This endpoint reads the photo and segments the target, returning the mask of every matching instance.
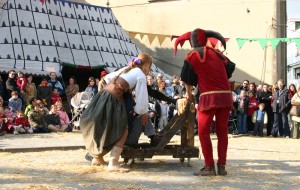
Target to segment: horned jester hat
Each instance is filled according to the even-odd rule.
[[[193,48],[201,47],[205,46],[208,40],[208,38],[214,38],[220,41],[226,51],[226,41],[224,37],[219,33],[215,31],[209,30],[205,30],[198,28],[190,32],[188,32],[178,37],[175,42],[174,47],[174,57],[176,56],[178,44],[179,44],[183,45],[186,40],[189,40],[190,44]],[[228,79],[231,78],[233,71],[234,73],[235,67],[235,63],[232,62],[226,57],[222,54],[222,58],[223,56],[226,60],[225,63],[226,61],[225,67]]]
[[[205,46],[207,42],[208,38],[214,38],[220,40],[225,50],[226,48],[226,41],[224,37],[219,33],[211,30],[205,30],[198,28],[190,32],[188,32],[178,37],[175,42],[174,47],[174,56],[176,56],[178,44],[184,45],[182,44],[187,40],[189,40],[190,44],[193,48],[198,47]]]

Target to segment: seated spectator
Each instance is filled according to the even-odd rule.
[[[7,120],[5,124],[6,130],[6,132],[13,132],[13,127],[16,115],[14,112],[12,112],[11,108],[7,107],[2,108],[4,109],[4,115],[6,119],[7,117]]]
[[[59,92],[57,88],[54,88],[51,98],[51,102],[53,106],[56,102],[60,101],[61,103],[62,100],[59,94]]]
[[[51,105],[50,110],[50,111],[45,117],[46,122],[48,126],[49,131],[52,132],[64,132],[67,127],[67,125],[62,125],[60,121],[59,113],[57,112],[58,110],[57,105]]]
[[[3,135],[7,132],[11,132],[10,131],[8,128],[7,124],[9,121],[7,117],[5,115],[4,108],[0,107],[0,134]]]
[[[33,110],[28,113],[28,120],[32,128],[34,133],[47,133],[48,131],[47,123],[46,122],[44,116],[40,111],[40,107],[39,105],[35,105]]]
[[[61,125],[62,125],[65,130],[67,128],[66,132],[67,130],[67,132],[71,132],[72,130],[70,125],[69,129],[68,127],[70,123],[70,121],[68,115],[64,109],[63,106],[62,102],[57,101],[55,105],[57,106],[57,111],[59,115]]]
[[[27,133],[31,133],[29,134],[33,133],[32,127],[31,129],[27,118],[23,116],[25,115],[24,114],[20,109],[18,112],[17,110],[17,115],[15,119],[14,130],[14,134],[16,135],[20,133],[22,134]]]
[[[11,95],[11,99],[10,97],[8,105],[10,107],[12,112],[16,113],[16,111],[21,110],[22,110],[22,100],[19,98],[18,93],[17,91],[12,91]]]
[[[37,100],[36,103],[36,105],[40,106],[39,107],[40,113],[44,116],[49,113],[49,112],[48,108],[45,107],[43,102],[39,100]]]
[[[30,110],[31,112],[33,110],[36,103],[36,99],[37,98],[33,97],[31,99],[30,97],[29,104],[26,106],[24,114],[27,118],[27,116]]]
[[[96,95],[98,91],[98,87],[97,87],[95,79],[92,77],[90,77],[88,81],[88,85],[86,89],[85,88],[85,92],[87,92],[93,95]]]
[[[40,85],[38,86],[37,91],[37,99],[42,101],[46,107],[50,107],[51,105],[52,88],[49,85],[48,87],[48,83],[46,79],[43,79]]]

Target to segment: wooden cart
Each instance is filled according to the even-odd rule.
[[[184,113],[179,116],[176,114],[159,134],[162,137],[157,146],[152,146],[148,143],[144,143],[129,147],[124,147],[123,151],[121,155],[124,159],[124,162],[127,163],[131,160],[132,162],[136,158],[142,159],[147,158],[151,158],[156,155],[170,155],[174,158],[179,158],[181,162],[185,162],[184,161],[186,157],[188,160],[188,165],[190,165],[190,158],[199,158],[199,148],[194,147],[194,131],[195,115],[194,110],[186,109]],[[181,131],[181,145],[168,145],[171,139],[180,129]]]

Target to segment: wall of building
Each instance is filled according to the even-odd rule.
[[[258,42],[247,42],[240,50],[237,44],[236,38],[268,38],[276,37],[280,28],[278,22],[279,17],[275,14],[280,4],[278,0],[263,1],[257,0],[212,0],[208,1],[200,0],[184,0],[155,3],[150,3],[146,0],[128,0],[124,1],[110,0],[110,6],[124,29],[130,31],[171,35],[180,35],[196,28],[211,29],[219,32],[225,37],[230,39],[227,44],[227,49],[225,53],[229,58],[237,64],[237,68],[231,79],[238,83],[245,79],[258,83],[262,81],[272,84],[283,74],[276,72],[284,67],[275,60],[282,55],[276,56],[276,52],[269,44],[265,50],[261,48]],[[151,54],[154,58],[155,63],[166,72],[170,74],[179,74],[185,54],[191,49],[188,42],[183,47],[179,47],[177,56],[173,58],[173,47],[174,41],[171,41],[167,38],[161,46],[156,38],[151,45],[146,36],[142,39],[136,35],[135,41],[143,51]],[[88,3],[101,6],[106,6],[107,0],[75,0],[73,1]]]
[[[295,42],[289,42],[287,46],[287,63],[289,66],[287,67],[289,67],[287,75],[287,84],[295,83],[296,87],[300,86],[300,79],[297,77],[296,77],[299,72],[300,64],[300,48],[298,48]],[[300,29],[296,29],[295,26],[295,22],[299,22],[300,20],[300,18],[291,18],[293,19],[289,19],[287,25],[288,26],[287,31],[287,37],[292,38],[300,38]]]

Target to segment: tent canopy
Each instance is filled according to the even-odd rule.
[[[136,56],[141,53],[140,49],[136,46],[127,33],[121,26],[110,8],[89,5],[61,0],[46,0],[44,5],[38,0],[7,0],[0,10],[0,72],[7,71],[12,69],[38,75],[47,75],[52,71],[56,72],[60,76],[61,66],[60,61],[76,65],[80,65],[92,67],[99,66],[103,66],[107,68],[111,71],[121,67],[126,66],[131,57]],[[153,64],[152,69],[152,73],[165,73]]]

